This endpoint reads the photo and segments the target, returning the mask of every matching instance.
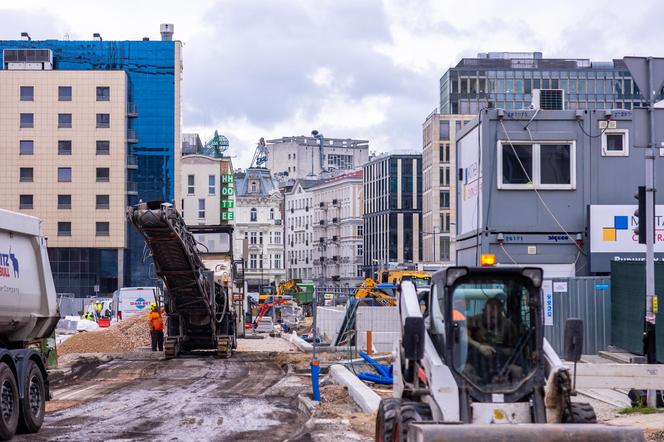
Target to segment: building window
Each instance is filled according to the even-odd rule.
[[[249,265],[250,269],[257,269],[257,262],[258,258],[257,254],[250,254],[250,261]]]
[[[450,206],[450,195],[449,191],[440,191],[440,208],[449,208]]]
[[[71,182],[72,180],[72,169],[69,167],[61,167],[59,168],[58,169],[58,182]]]
[[[59,114],[58,115],[58,128],[71,128],[72,126],[72,114],[70,113],[61,113]]]
[[[334,167],[338,169],[353,169],[353,155],[327,154],[328,162],[328,166]]]
[[[96,87],[96,101],[110,101],[110,87],[104,86],[100,87]]]
[[[628,130],[624,129],[623,130],[615,129],[607,129],[602,134],[601,140],[602,156],[629,156],[629,135]]]
[[[270,220],[274,220],[274,208],[271,208],[270,211]]]
[[[546,142],[522,144],[498,141],[498,189],[549,189],[570,190],[575,188],[575,142]]]
[[[99,182],[109,182],[110,180],[110,169],[108,168],[96,168],[96,181]]]
[[[440,162],[444,162],[445,163],[450,162],[450,145],[447,143],[445,143],[440,145]]]
[[[96,155],[109,155],[110,153],[110,141],[106,140],[97,140],[96,143]]]
[[[364,255],[363,250],[363,244],[358,244],[356,247],[356,255],[358,256],[362,256]]]
[[[252,245],[256,245],[257,243],[257,232],[250,232],[250,244]]]
[[[96,209],[109,209],[110,205],[110,196],[108,195],[96,195]]]
[[[67,194],[59,194],[57,198],[58,209],[71,209],[71,195]]]
[[[96,127],[99,128],[109,128],[110,126],[110,114],[106,113],[98,113],[100,114],[96,114]]]
[[[274,232],[274,244],[278,244],[277,245],[281,244],[281,232],[277,231],[278,232]]]
[[[443,233],[449,233],[450,231],[450,213],[446,212],[447,213],[441,213],[440,216],[440,232]]]
[[[208,178],[208,194],[211,195],[215,195],[216,191],[216,180],[215,175],[209,175]]]
[[[194,195],[195,191],[195,176],[193,175],[188,175],[187,180],[187,194],[190,195]]]
[[[110,229],[109,222],[96,222],[96,236],[109,236],[110,234]]]
[[[364,232],[364,226],[362,225],[358,225],[357,228],[357,235],[358,237],[362,237]]]
[[[441,237],[440,240],[440,260],[447,261],[450,259],[450,238],[448,237]]]
[[[20,195],[19,198],[19,208],[22,209],[33,209],[33,195]]]
[[[198,218],[200,219],[204,219],[205,217],[205,204],[206,200],[204,199],[198,199]]]
[[[251,193],[256,193],[257,191],[257,184],[256,182],[252,182],[251,185]]]
[[[32,113],[21,113],[20,116],[20,128],[33,128],[34,126],[34,114]]]
[[[250,211],[250,221],[253,222],[257,222],[257,210],[256,208],[252,208]]]
[[[57,232],[58,236],[71,236],[71,230],[72,232],[71,226],[71,222],[58,222],[57,227]]]
[[[20,101],[34,101],[34,87],[32,86],[20,86]]]
[[[442,140],[449,140],[450,136],[450,122],[446,120],[444,121],[440,121],[439,127],[440,132],[439,139]]]
[[[20,140],[19,145],[19,151],[20,155],[33,155],[34,153],[34,141],[32,140]]]
[[[440,176],[439,177],[439,182],[440,186],[447,187],[450,185],[450,167],[448,166],[444,166],[446,167],[441,167],[439,171]]]
[[[59,140],[58,143],[58,155],[72,155],[72,144],[71,140]]]
[[[72,87],[70,86],[59,86],[58,89],[58,100],[61,101],[71,101],[72,99]]]
[[[275,254],[274,257],[274,268],[276,269],[280,269],[282,268],[281,261],[281,254]]]

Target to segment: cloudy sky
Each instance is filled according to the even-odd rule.
[[[105,40],[132,40],[147,36],[158,39],[160,23],[175,23],[175,37],[184,43],[183,128],[207,138],[217,129],[229,138],[236,166],[247,167],[258,139],[307,134],[314,128],[329,137],[369,139],[372,150],[380,152],[398,149],[421,149],[421,123],[438,105],[438,79],[462,57],[489,51],[542,51],[545,57],[573,57],[608,60],[626,55],[664,55],[661,46],[664,36],[658,1],[539,1],[357,0],[202,0],[177,1],[117,0],[103,3],[87,0],[0,0],[0,39],[18,38],[21,31],[28,31],[33,39],[59,38],[90,39],[93,32],[99,32]]]

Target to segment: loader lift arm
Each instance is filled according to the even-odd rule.
[[[231,351],[235,346],[236,333],[229,286],[216,282],[213,277],[213,272],[205,267],[198,252],[196,240],[187,227],[183,219],[172,204],[159,201],[153,201],[129,207],[127,211],[127,218],[144,238],[153,258],[157,274],[163,280],[165,287],[165,301],[168,336],[165,343],[166,357],[175,357],[182,351],[189,351],[201,349],[215,349],[220,356],[229,356]],[[229,227],[229,235],[233,232]]]

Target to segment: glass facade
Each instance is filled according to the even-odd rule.
[[[133,111],[128,117],[127,123],[128,131],[132,136],[128,138],[127,153],[137,160],[137,169],[128,169],[128,188],[137,189],[137,194],[128,195],[126,204],[136,204],[139,200],[148,201],[155,200],[174,201],[176,139],[175,141],[175,84],[180,81],[179,62],[176,58],[176,41],[69,41],[47,40],[42,41],[0,40],[0,59],[4,49],[33,48],[51,50],[53,54],[53,70],[124,70],[128,78],[128,105]],[[95,249],[79,249],[79,256],[97,254],[101,257],[86,267],[86,275],[75,274],[82,265],[62,266],[62,271],[54,271],[57,290],[90,295],[91,275],[96,272],[102,286],[110,279],[104,275],[112,273],[99,266],[108,251]],[[154,281],[149,274],[151,259],[143,259],[144,240],[128,224],[127,247],[124,258],[124,279],[119,285],[130,286],[153,285]],[[72,93],[70,88],[59,88],[59,98],[70,101]],[[21,116],[21,126],[33,126],[33,115]],[[104,100],[108,92],[102,87],[97,92],[98,99]],[[76,253],[73,249],[61,249],[63,254]],[[59,259],[58,250],[52,250],[54,258]],[[82,285],[77,289],[73,288],[77,280]],[[117,271],[117,259],[112,265]],[[70,262],[83,262],[76,258]]]
[[[117,249],[75,248],[49,248],[48,252],[51,268],[58,293],[72,293],[78,297],[94,296],[94,286],[99,284],[99,293],[110,293],[118,287],[117,274]]]
[[[592,62],[583,59],[577,60],[559,59],[525,58],[527,53],[512,56],[476,58],[463,58],[457,66],[448,70],[440,80],[440,114],[477,114],[482,107],[493,107],[507,109],[524,109],[530,107],[533,89],[563,89],[565,93],[565,109],[630,109],[641,106],[641,95],[622,60],[615,60],[611,62]]]

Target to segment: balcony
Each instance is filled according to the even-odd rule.
[[[282,220],[280,219],[275,219],[274,222],[275,225],[280,225],[278,226],[282,225]]]
[[[128,129],[127,132],[127,142],[130,143],[137,143],[138,141],[138,137],[136,131],[132,129]]]
[[[130,102],[128,103],[127,104],[127,117],[137,117],[138,115],[137,105],[134,103]]]
[[[338,240],[338,236],[334,235],[332,238],[333,243],[334,242],[337,242]]]
[[[335,217],[335,218],[332,219],[332,223],[335,224],[337,224],[339,221],[339,219]]]
[[[324,226],[325,224],[325,220],[320,220],[319,223],[319,225]]]
[[[324,210],[327,210],[327,206],[325,202],[320,202],[319,205],[320,208]]]
[[[138,195],[138,186],[136,182],[127,182],[127,194],[130,195]]]
[[[339,203],[337,199],[333,199],[332,202],[332,204],[335,208],[336,206],[337,208]]]
[[[127,162],[126,164],[128,169],[138,169],[138,157],[135,155],[127,155]]]

